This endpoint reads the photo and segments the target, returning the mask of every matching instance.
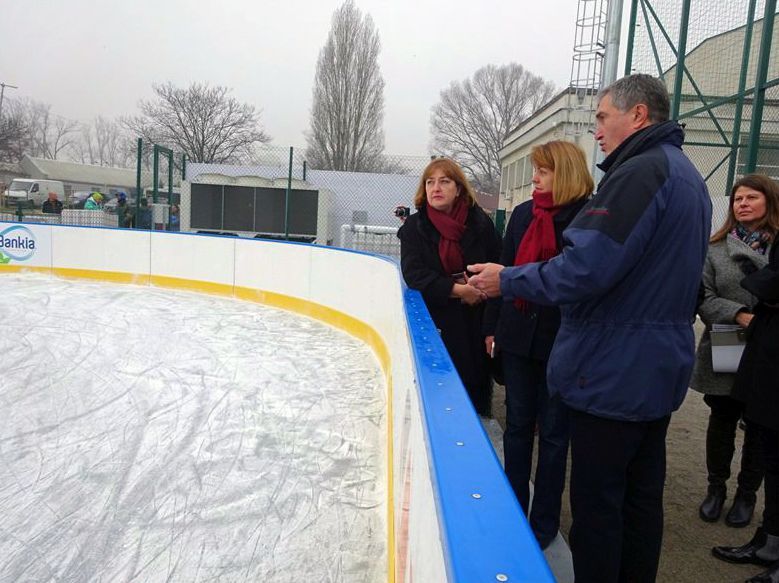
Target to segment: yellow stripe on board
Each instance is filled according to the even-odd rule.
[[[387,390],[387,419],[388,481],[387,485],[388,539],[387,557],[388,565],[388,583],[395,583],[395,544],[393,446],[393,396],[390,352],[385,342],[375,329],[364,322],[337,310],[296,297],[244,287],[174,277],[82,269],[38,267],[0,264],[0,270],[13,273],[32,272],[51,274],[68,279],[84,279],[114,283],[146,285],[197,292],[212,295],[226,296],[282,309],[318,320],[346,332],[368,345],[374,352],[384,373]]]
[[[150,279],[151,285],[160,287],[190,291],[212,295],[228,296],[229,297],[233,296],[233,284],[224,284],[166,276],[152,275]]]

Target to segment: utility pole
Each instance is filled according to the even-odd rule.
[[[0,121],[2,118],[2,106],[4,97],[4,93],[6,86],[10,89],[16,89],[19,87],[4,83],[0,83]]]

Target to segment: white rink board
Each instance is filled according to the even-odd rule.
[[[152,233],[151,274],[155,276],[194,280],[231,286],[234,284],[235,265],[235,249],[236,239],[231,237],[216,237],[206,238],[190,236],[180,236],[170,233]]]

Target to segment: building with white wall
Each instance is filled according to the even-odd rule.
[[[532,164],[530,158],[532,146],[554,140],[568,140],[577,143],[584,151],[587,157],[588,166],[592,167],[595,150],[595,143],[590,132],[593,118],[593,91],[569,87],[559,93],[510,132],[500,152],[502,172],[501,179],[499,208],[510,211],[518,204],[530,198],[532,191]]]

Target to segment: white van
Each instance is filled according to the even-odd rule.
[[[25,205],[36,206],[40,207],[43,202],[47,200],[49,192],[55,192],[59,200],[64,203],[65,201],[65,195],[64,184],[60,181],[17,178],[12,181],[5,193],[6,204],[10,206],[14,206],[18,203]]]

